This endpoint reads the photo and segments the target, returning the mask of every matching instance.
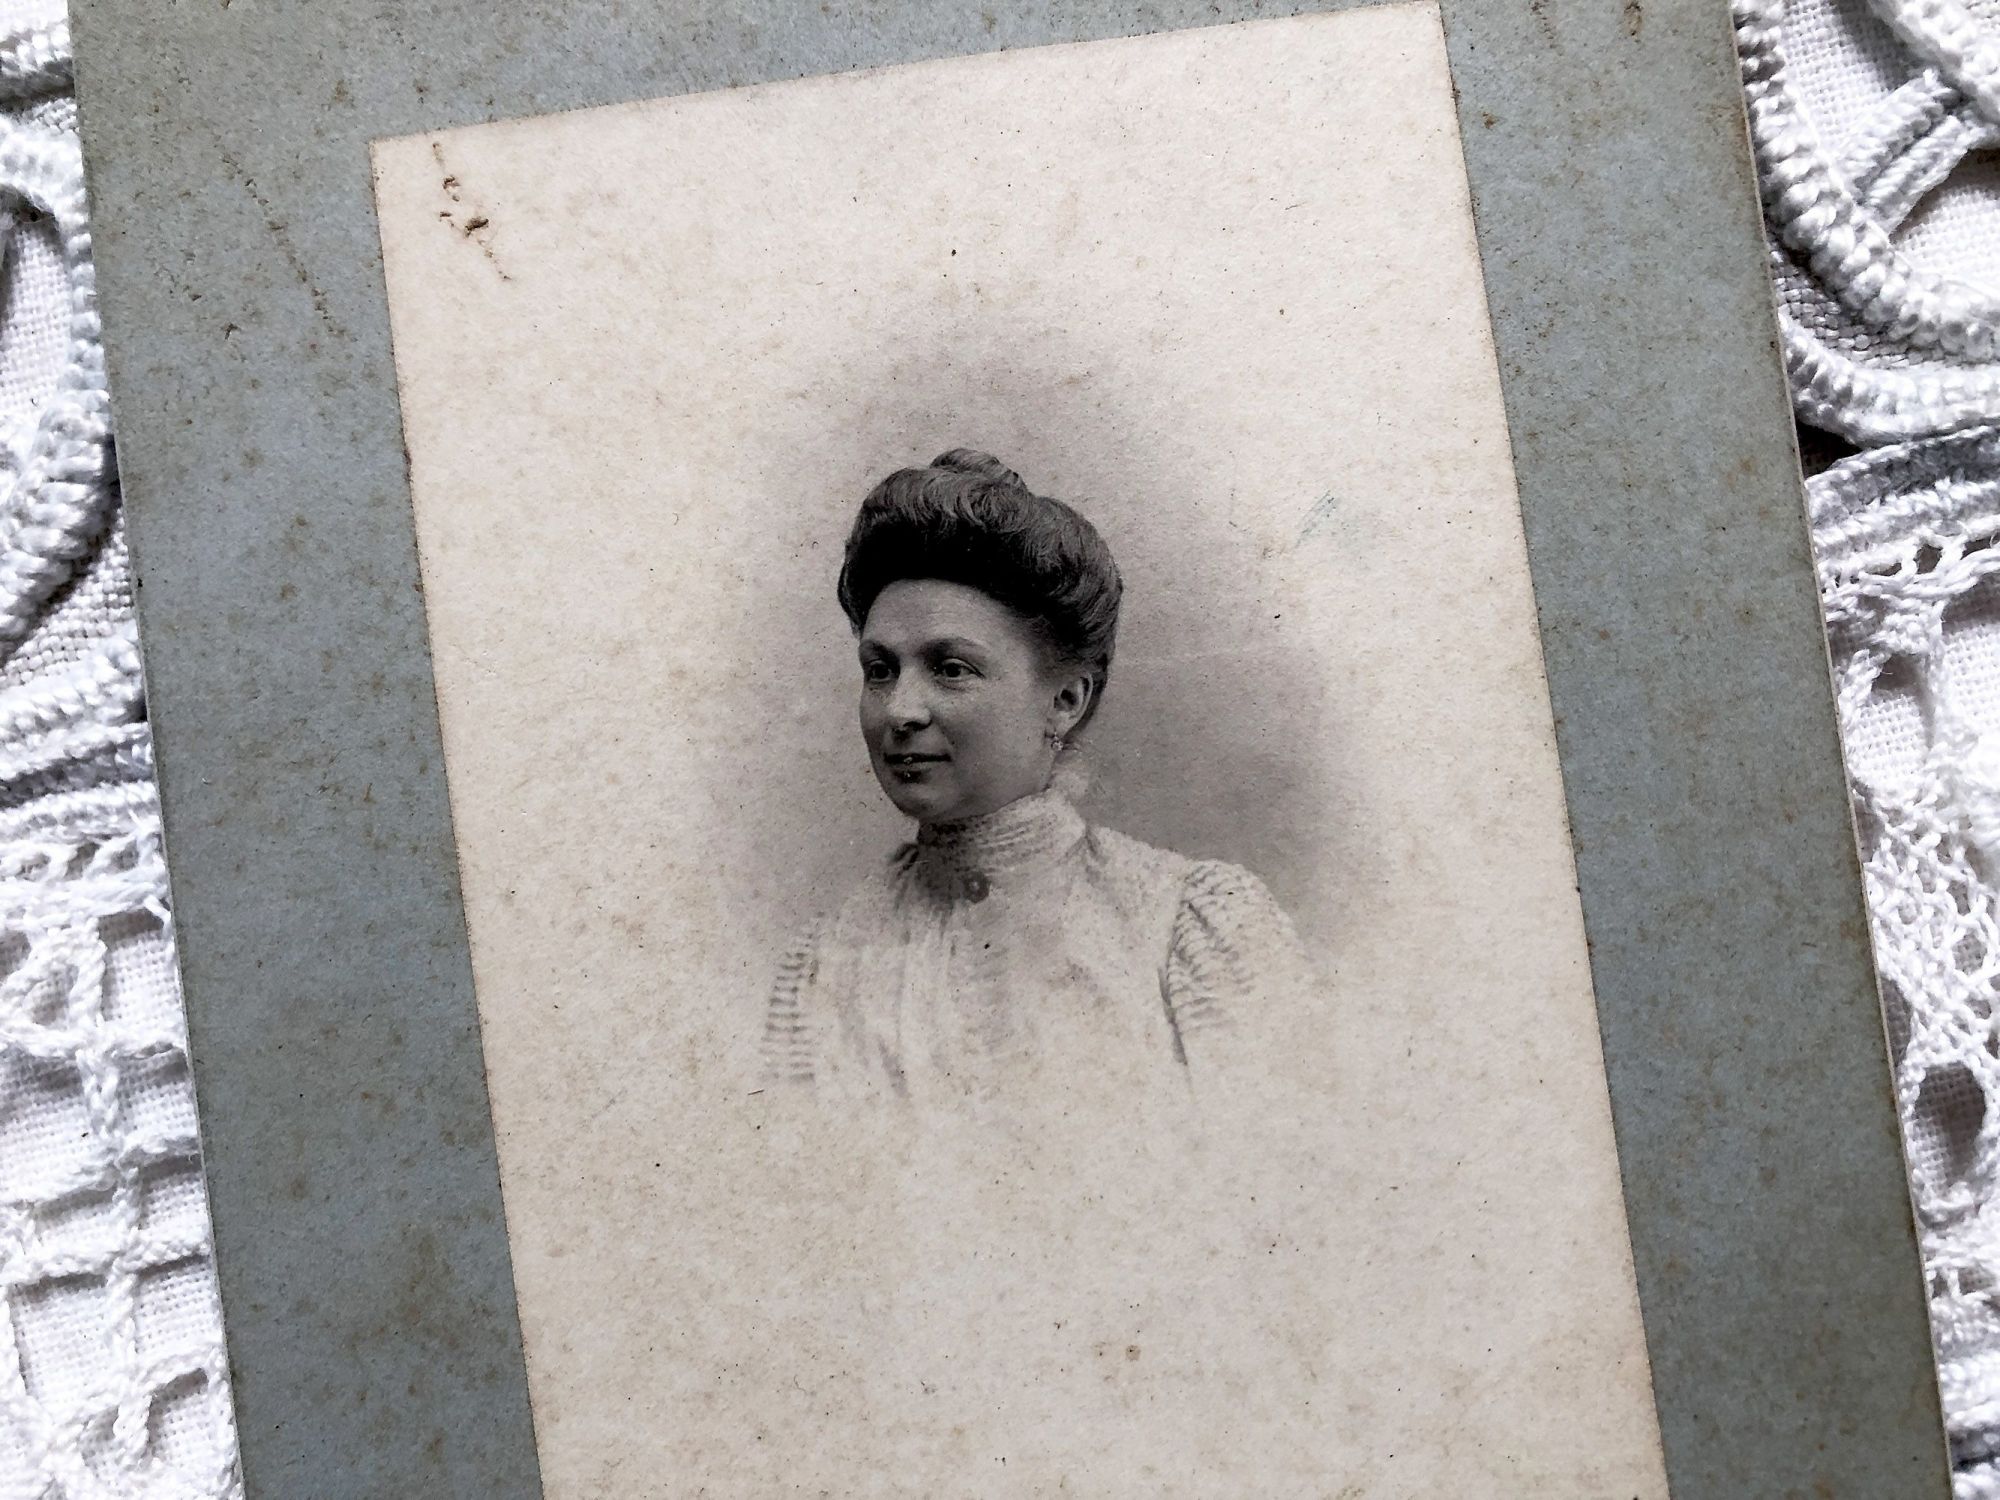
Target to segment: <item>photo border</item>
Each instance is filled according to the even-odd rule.
[[[104,321],[246,1489],[257,1497],[540,1493],[439,741],[367,153],[374,138],[923,59],[1349,7],[1344,4],[1106,0],[1011,9],[961,0],[743,0],[632,8],[617,0],[384,8],[317,0],[74,0],[79,91]],[[1929,1333],[1728,13],[1714,0],[1446,0],[1442,6],[1542,631],[1667,1470],[1676,1500],[1788,1493],[1948,1493]]]

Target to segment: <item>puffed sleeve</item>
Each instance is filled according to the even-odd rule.
[[[768,1085],[793,1084],[811,1085],[815,1078],[815,1035],[810,1003],[811,992],[817,979],[825,920],[821,917],[808,922],[786,952],[778,968],[767,1003],[762,1050],[764,1076]]]
[[[1197,862],[1184,881],[1163,982],[1165,1002],[1188,1064],[1198,1078],[1207,1070],[1233,1070],[1247,1064],[1295,1022],[1309,982],[1309,966],[1293,925],[1263,883],[1248,871],[1223,861]]]

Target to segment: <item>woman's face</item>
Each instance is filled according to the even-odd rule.
[[[1031,626],[1012,610],[976,588],[940,580],[916,579],[893,582],[879,593],[863,625],[859,645],[863,681],[859,719],[876,777],[894,806],[919,822],[947,822],[982,815],[1047,787],[1055,754],[1050,736],[1069,732],[1089,702],[1090,675],[1051,673]]]

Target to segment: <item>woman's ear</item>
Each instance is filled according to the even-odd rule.
[[[1084,717],[1095,694],[1095,675],[1087,671],[1079,671],[1063,678],[1057,685],[1052,704],[1051,729],[1056,736],[1067,736]]]

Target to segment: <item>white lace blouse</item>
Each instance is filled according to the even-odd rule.
[[[1187,1097],[1241,1064],[1271,1006],[1286,1003],[1307,972],[1292,926],[1259,879],[1234,864],[1182,856],[1087,823],[1061,792],[1046,791],[965,823],[926,827],[832,911],[811,924],[782,964],[768,1003],[764,1046],[768,1085],[808,1085],[820,1096],[903,1100],[918,1106],[993,1103],[1025,1088],[1047,1108],[1051,1085],[1104,1099],[1140,1095],[1166,1102]]]

